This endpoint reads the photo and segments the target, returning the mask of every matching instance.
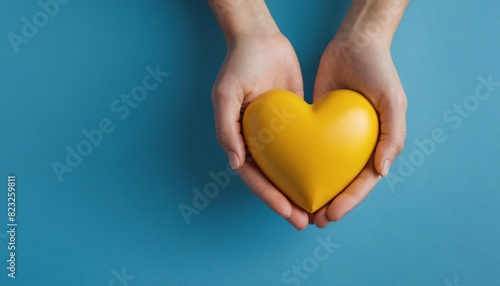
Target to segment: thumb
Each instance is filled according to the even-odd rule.
[[[378,173],[383,176],[387,175],[391,166],[395,159],[401,152],[403,150],[406,133],[406,117],[407,99],[401,84],[396,89],[387,94],[382,95],[379,108],[381,131],[375,154],[375,166]]]
[[[245,161],[245,156],[244,141],[241,132],[240,113],[242,105],[242,101],[243,95],[238,94],[238,92],[229,92],[235,88],[227,89],[229,88],[214,87],[212,94],[212,101],[213,101],[217,140],[225,152],[228,158],[230,166],[235,170],[239,169]]]

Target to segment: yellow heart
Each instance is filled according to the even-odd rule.
[[[251,102],[246,109],[243,118],[243,135],[250,152],[256,163],[269,180],[290,199],[306,211],[313,213],[330,201],[350,184],[364,167],[369,159],[377,143],[379,131],[379,124],[377,114],[370,102],[359,93],[349,90],[336,90],[324,95],[311,106],[294,93],[283,90],[273,90],[264,93]]]

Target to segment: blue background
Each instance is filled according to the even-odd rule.
[[[311,226],[302,232],[296,231],[283,219],[273,213],[234,176],[215,198],[186,224],[178,208],[181,203],[192,206],[193,190],[214,181],[208,173],[226,170],[227,161],[215,138],[210,91],[225,54],[225,42],[206,1],[70,1],[16,53],[6,36],[10,32],[21,34],[22,16],[30,19],[40,8],[36,1],[9,1],[0,2],[0,177],[0,223],[0,283],[6,285],[282,285],[282,275],[296,265],[309,264],[320,239],[334,241],[339,247],[300,282],[305,285],[500,285],[500,222],[499,135],[500,87],[454,129],[454,124],[443,119],[445,112],[474,94],[481,75],[500,81],[500,1],[412,1],[395,37],[392,48],[393,57],[409,99],[407,147],[391,169],[392,179],[396,175],[403,179],[398,184],[384,178],[364,202],[341,221],[321,230]],[[309,1],[276,0],[267,2],[275,19],[298,53],[305,81],[306,98],[310,101],[315,74],[322,51],[335,32],[349,6],[348,1]],[[116,128],[70,173],[58,180],[51,166],[54,161],[64,163],[67,145],[74,148],[83,139],[82,130],[97,128],[101,118],[110,118]],[[111,102],[141,83],[148,66],[157,66],[171,74],[122,120],[110,108]],[[17,276],[15,280],[7,277],[7,177],[10,173],[17,176]],[[447,139],[407,173],[402,166],[420,150],[415,141],[429,138],[436,128],[441,128]],[[121,282],[116,275],[123,270],[130,278]]]

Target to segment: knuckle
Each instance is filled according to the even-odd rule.
[[[225,149],[228,143],[228,138],[225,132],[219,128],[217,126],[216,128],[216,137],[217,141],[222,148]]]
[[[215,103],[216,100],[222,100],[233,99],[238,92],[238,90],[236,86],[233,82],[226,80],[223,81],[215,83],[212,89],[212,99]]]
[[[216,84],[212,89],[212,101],[215,102],[219,99],[223,98],[227,96],[227,88],[220,84]]]
[[[404,110],[406,110],[408,105],[407,97],[404,95],[400,96],[400,97],[398,101],[398,106]]]
[[[406,131],[405,129],[401,129],[390,134],[385,134],[381,135],[380,142],[383,146],[384,144],[384,149],[393,150],[398,155],[402,152],[405,146],[406,135]]]
[[[400,139],[393,142],[393,147],[396,152],[398,155],[403,151],[405,143],[405,134],[401,135],[400,134]]]

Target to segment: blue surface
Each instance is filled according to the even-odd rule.
[[[69,1],[26,43],[19,44],[17,54],[8,39],[9,32],[21,34],[23,16],[29,19],[42,8],[35,0],[0,2],[0,114],[1,130],[0,151],[1,201],[0,216],[0,285],[279,285],[298,280],[304,285],[500,285],[500,221],[499,136],[500,86],[485,100],[473,100],[480,76],[500,82],[500,1],[412,1],[395,38],[392,49],[395,62],[409,98],[407,143],[405,151],[392,167],[390,179],[384,179],[361,205],[339,222],[322,230],[311,227],[299,233],[256,198],[237,177],[227,175],[230,181],[187,225],[179,210],[179,204],[192,205],[194,187],[200,190],[215,181],[208,173],[225,171],[227,160],[215,140],[210,90],[225,55],[225,42],[206,1]],[[276,0],[267,2],[277,22],[296,49],[301,62],[308,101],[311,97],[316,69],[323,49],[334,33],[348,7],[348,1],[304,1]],[[53,162],[65,163],[66,145],[74,149],[85,137],[81,131],[96,129],[103,118],[109,118],[114,129],[59,181],[52,167]],[[16,223],[16,279],[7,277],[7,175],[17,175]],[[113,112],[111,104],[140,85],[149,68],[158,67],[169,75],[126,115],[121,102],[119,112]],[[465,101],[471,111],[461,121],[447,110]],[[424,153],[415,141],[428,143],[433,133],[439,134],[434,150]],[[301,278],[292,272],[295,264],[310,271]]]

